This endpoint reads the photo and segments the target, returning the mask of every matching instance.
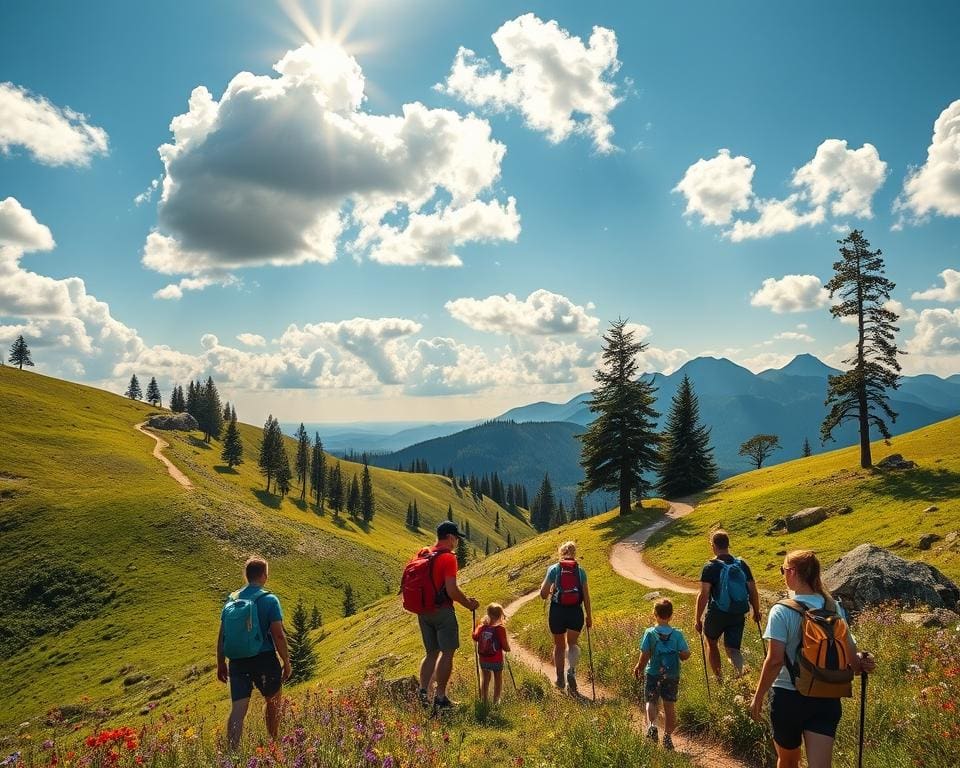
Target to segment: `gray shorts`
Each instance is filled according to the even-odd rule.
[[[430,613],[417,615],[424,646],[427,653],[456,650],[460,644],[458,623],[453,606],[438,609]]]

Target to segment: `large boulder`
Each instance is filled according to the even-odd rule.
[[[876,465],[878,469],[885,470],[904,470],[916,468],[915,462],[904,459],[901,454],[892,454],[879,461]]]
[[[825,571],[823,578],[826,586],[849,610],[858,611],[867,606],[885,602],[894,602],[905,605],[923,604],[933,608],[945,608],[956,611],[960,602],[960,587],[945,576],[937,568],[925,563],[906,560],[883,548],[870,544],[862,544],[844,555]]]
[[[822,522],[828,518],[828,510],[824,507],[810,507],[802,510],[786,518],[786,530],[791,533],[807,528]]]
[[[184,412],[182,413],[153,415],[148,419],[147,426],[158,429],[164,430],[195,431],[199,429],[198,421],[189,413]]]

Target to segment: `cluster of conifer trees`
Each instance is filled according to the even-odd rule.
[[[181,385],[175,385],[170,398],[170,410],[176,413],[186,412],[195,418],[200,428],[204,433],[204,440],[209,443],[211,439],[219,440],[225,426],[236,418],[235,410],[222,404],[219,393],[212,377],[208,377],[205,383],[199,380],[189,382],[185,395]]]

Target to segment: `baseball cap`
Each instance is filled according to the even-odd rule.
[[[450,535],[454,535],[462,539],[466,537],[462,532],[458,530],[456,523],[449,521],[443,521],[436,527],[437,538],[440,539]]]

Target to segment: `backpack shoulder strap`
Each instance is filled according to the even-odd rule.
[[[781,605],[803,615],[809,610],[809,606],[802,602],[792,598],[787,598],[777,602],[776,605]]]

